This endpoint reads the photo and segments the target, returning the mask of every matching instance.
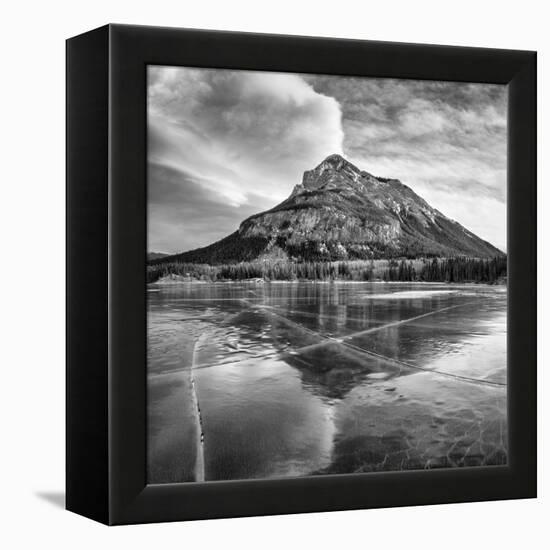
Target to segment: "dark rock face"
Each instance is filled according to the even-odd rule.
[[[443,257],[457,256],[486,257],[503,256],[502,252],[433,208],[411,189],[397,180],[377,177],[358,168],[339,155],[331,155],[314,169],[304,173],[302,184],[297,184],[287,199],[273,208],[244,220],[236,232],[210,246],[177,255],[173,260],[215,264],[250,260],[267,257],[276,257],[300,260],[346,260],[376,258],[434,256]]]

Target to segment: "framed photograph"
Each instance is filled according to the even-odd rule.
[[[534,52],[110,25],[67,40],[67,509],[105,523],[120,524],[536,497],[536,56]]]

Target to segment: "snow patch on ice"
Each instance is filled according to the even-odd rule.
[[[365,295],[364,298],[371,299],[385,299],[383,300],[392,299],[417,299],[430,298],[436,296],[455,294],[459,293],[455,290],[427,290],[425,291],[419,290],[413,291],[401,291],[390,293],[377,294]]]

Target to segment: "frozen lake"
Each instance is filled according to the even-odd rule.
[[[343,473],[506,464],[507,457],[506,389],[506,288],[501,286],[398,283],[238,283],[151,285],[148,290],[148,477],[150,483],[280,477],[332,473]]]

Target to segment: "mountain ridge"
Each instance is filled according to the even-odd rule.
[[[297,184],[286,199],[269,210],[252,215],[243,221],[235,232],[210,245],[159,259],[153,263],[172,261],[210,264],[233,263],[265,258],[276,258],[298,261],[326,261],[364,259],[468,256],[481,258],[505,256],[503,252],[435,209],[409,187],[397,179],[377,177],[359,168],[340,155],[333,154],[324,159],[317,167],[304,173],[301,183]]]

